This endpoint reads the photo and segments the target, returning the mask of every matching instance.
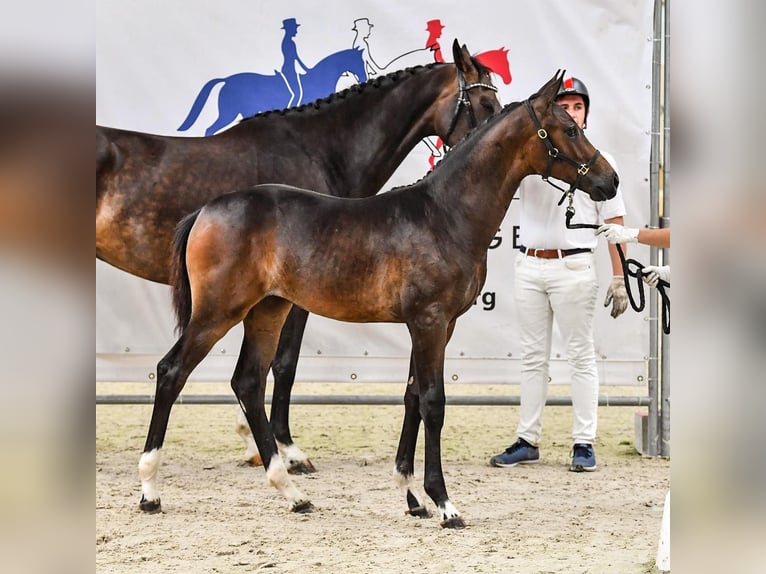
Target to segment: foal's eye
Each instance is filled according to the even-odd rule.
[[[577,128],[573,126],[568,128],[567,128],[565,132],[566,134],[569,138],[574,138],[577,134]]]

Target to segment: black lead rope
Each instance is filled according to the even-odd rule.
[[[637,313],[644,310],[646,301],[644,289],[643,272],[644,265],[634,259],[626,259],[621,246],[618,242],[616,246],[621,261],[626,289],[631,306]],[[670,307],[669,296],[666,292],[666,288],[669,288],[669,282],[659,279],[657,288],[662,300],[662,329],[665,334],[670,334]],[[566,228],[571,229],[597,229],[601,226],[596,224],[570,223],[575,213],[572,191],[564,192],[558,205],[562,204],[564,200],[568,195],[569,203],[566,209]],[[636,278],[639,292],[639,304],[635,302],[630,283],[630,277]],[[631,264],[636,270],[630,269]]]

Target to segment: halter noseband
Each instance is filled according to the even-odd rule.
[[[461,106],[465,106],[468,111],[472,129],[476,127],[477,123],[470,99],[468,96],[468,91],[474,88],[480,87],[497,92],[498,88],[493,85],[479,82],[470,84],[466,84],[465,76],[460,69],[457,69],[458,94],[455,111],[448,131],[444,139],[445,145],[456,126],[458,117],[460,112]]]

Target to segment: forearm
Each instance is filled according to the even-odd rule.
[[[639,229],[638,238],[639,243],[662,248],[670,248],[670,228],[649,229],[645,228]]]

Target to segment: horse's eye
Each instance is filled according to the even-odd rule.
[[[577,134],[577,128],[573,126],[568,128],[567,128],[565,132],[566,134],[569,138],[574,138]]]

